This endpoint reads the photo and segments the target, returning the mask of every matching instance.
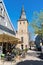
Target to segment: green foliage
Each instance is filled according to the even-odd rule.
[[[21,54],[21,50],[18,48],[14,49],[11,51],[16,55],[20,55]]]
[[[43,37],[43,11],[38,12],[40,13],[36,12],[34,12],[33,17],[33,19],[31,25],[33,27],[35,34],[41,34]]]
[[[1,59],[4,60],[5,56],[5,54],[1,54]]]

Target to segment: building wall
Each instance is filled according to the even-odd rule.
[[[10,18],[9,20],[8,14],[5,7],[4,6],[3,2],[0,2],[0,25],[6,26],[8,28],[12,30],[14,30],[10,22]]]

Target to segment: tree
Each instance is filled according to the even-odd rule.
[[[39,34],[41,37],[42,39],[43,37],[43,11],[38,12],[40,13],[36,12],[34,12],[33,15],[32,23],[31,24],[34,29],[35,34]]]

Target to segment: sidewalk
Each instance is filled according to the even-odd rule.
[[[39,51],[28,50],[27,53],[33,53],[31,52],[36,53],[42,53]]]
[[[27,60],[34,60],[35,62],[35,60],[39,61],[43,61],[41,59],[31,56],[26,55],[26,57],[24,58],[16,59],[16,63],[14,60],[13,62],[5,61],[4,62],[0,60],[0,65],[7,65],[5,64],[10,65],[15,65],[19,62]]]

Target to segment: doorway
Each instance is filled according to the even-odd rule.
[[[3,43],[3,53],[6,54],[7,52],[11,52],[11,44],[9,43]]]
[[[6,54],[6,43],[3,43],[3,54]]]

